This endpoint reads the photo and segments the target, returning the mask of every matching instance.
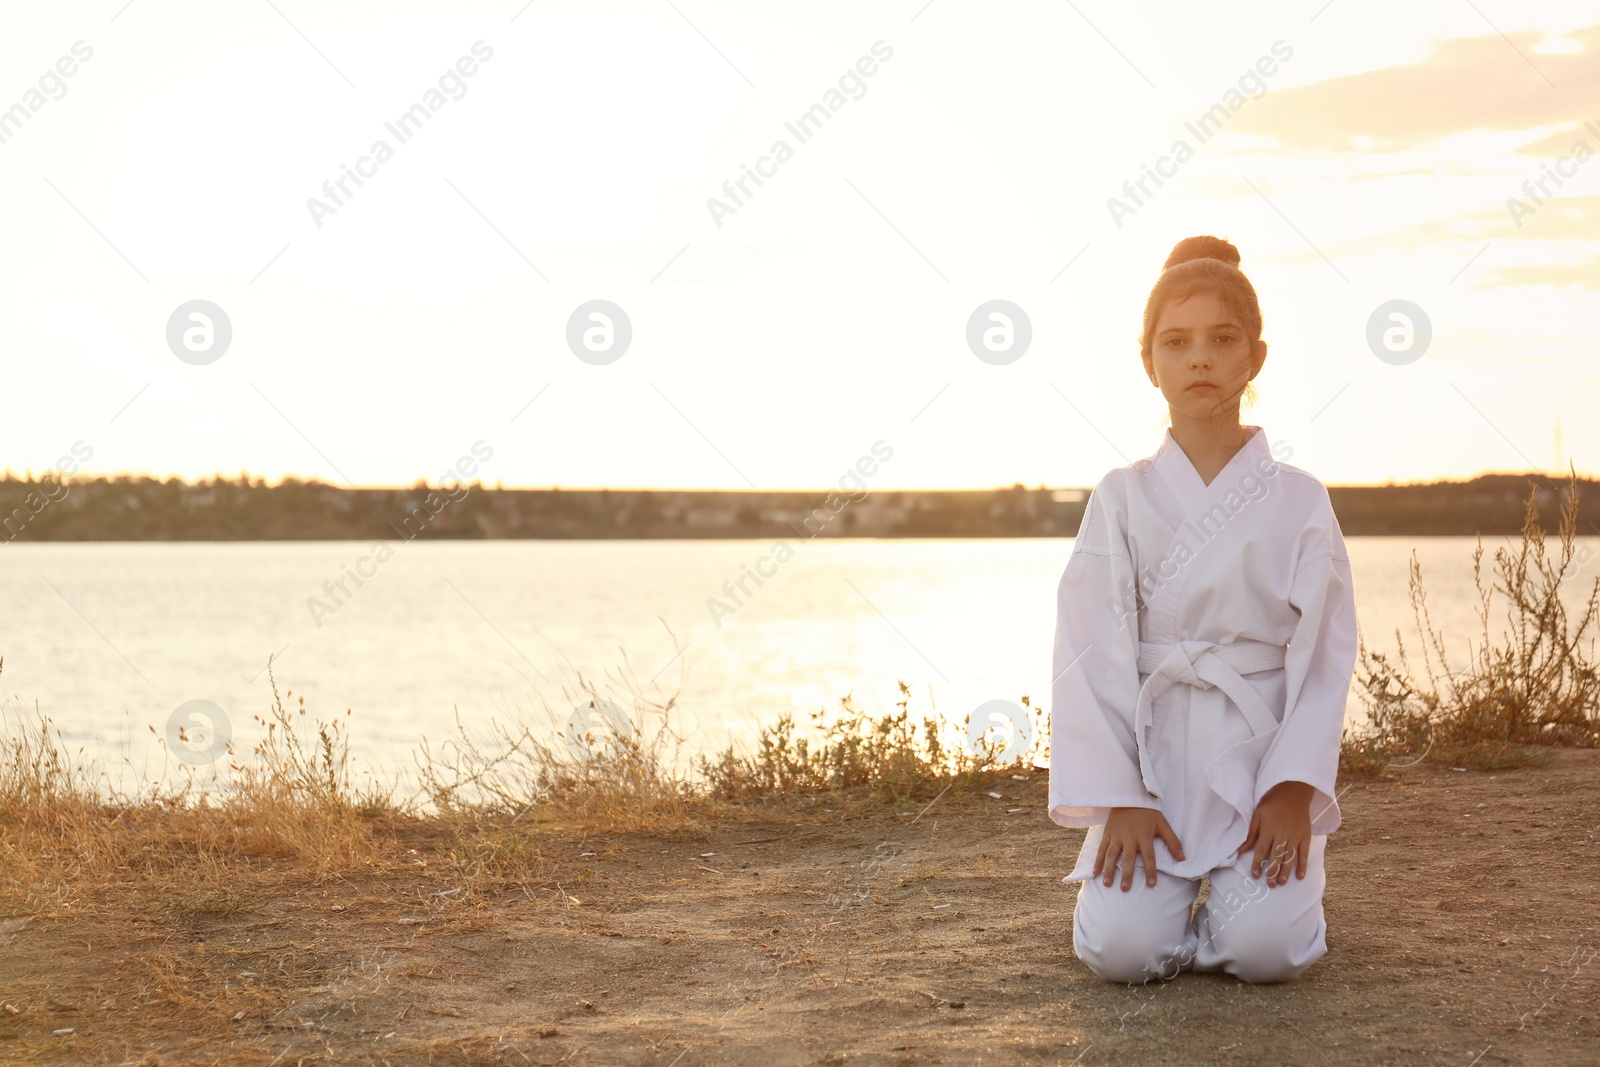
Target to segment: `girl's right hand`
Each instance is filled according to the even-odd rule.
[[[1166,843],[1174,858],[1181,861],[1184,857],[1179,839],[1159,809],[1140,807],[1117,807],[1111,809],[1098,850],[1093,874],[1097,877],[1105,870],[1104,886],[1112,886],[1119,860],[1123,863],[1123,876],[1121,888],[1125,892],[1131,889],[1137,857],[1143,858],[1147,887],[1156,885],[1156,868],[1153,842],[1158,837]]]

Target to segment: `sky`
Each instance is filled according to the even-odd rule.
[[[1141,308],[1171,245],[1192,233],[1228,237],[1260,296],[1270,353],[1243,421],[1264,426],[1279,456],[1333,485],[1423,482],[1499,471],[1596,472],[1600,373],[1594,356],[1600,257],[1600,26],[1591,3],[1321,1],[1282,3],[741,3],[698,1],[457,3],[111,1],[14,8],[0,46],[0,187],[6,226],[0,261],[0,465],[19,474],[63,467],[90,474],[291,476],[362,487],[434,481],[469,456],[486,485],[803,489],[827,487],[872,455],[871,489],[1089,485],[1158,445],[1167,409],[1138,362]]]

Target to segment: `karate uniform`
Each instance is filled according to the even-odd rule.
[[[1168,429],[1154,455],[1108,472],[1094,488],[1059,586],[1051,710],[1050,816],[1062,826],[1090,828],[1067,882],[1082,882],[1074,916],[1074,951],[1104,978],[1134,982],[1187,970],[1224,970],[1251,981],[1282,980],[1296,976],[1325,952],[1322,861],[1326,838],[1341,822],[1334,787],[1346,701],[1356,654],[1356,615],[1348,555],[1324,485],[1307,471],[1273,460],[1262,427],[1246,425],[1249,440],[1207,486]],[[1238,852],[1262,795],[1284,780],[1313,786],[1307,877],[1271,887],[1249,875],[1254,849]],[[1106,820],[1112,807],[1159,808],[1179,838],[1185,858],[1177,861],[1161,839],[1154,841],[1158,885],[1147,888],[1141,859],[1130,891],[1121,891],[1121,865],[1110,888],[1091,875]],[[1189,909],[1203,875],[1210,875],[1213,895],[1189,923]]]

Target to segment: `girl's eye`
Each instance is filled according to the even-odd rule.
[[[1216,340],[1222,344],[1231,344],[1233,340],[1233,335],[1225,334],[1217,336]]]

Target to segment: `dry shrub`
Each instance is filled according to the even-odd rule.
[[[683,827],[691,821],[694,790],[689,778],[678,770],[677,754],[684,740],[674,727],[678,696],[658,698],[646,694],[629,669],[624,671],[620,699],[611,698],[616,686],[602,687],[579,673],[575,689],[563,687],[563,695],[573,706],[564,726],[491,723],[493,743],[475,741],[457,713],[457,733],[435,748],[424,738],[417,760],[423,795],[440,815],[478,820],[508,817],[514,822],[557,824],[586,831],[609,832]],[[557,721],[546,704],[544,711],[552,722]]]
[[[1428,760],[1488,769],[1535,764],[1550,758],[1550,745],[1593,746],[1600,743],[1600,680],[1590,628],[1596,624],[1600,598],[1600,578],[1596,579],[1578,621],[1571,622],[1559,592],[1580,549],[1575,545],[1578,493],[1574,471],[1563,494],[1559,526],[1560,549],[1556,559],[1549,558],[1536,502],[1537,488],[1530,489],[1519,549],[1496,549],[1494,573],[1485,587],[1480,537],[1473,557],[1483,635],[1475,650],[1469,641],[1467,666],[1453,670],[1440,635],[1431,627],[1417,554],[1411,557],[1409,591],[1423,650],[1423,677],[1412,669],[1397,627],[1398,658],[1369,650],[1361,639],[1355,685],[1370,714],[1365,728],[1345,731],[1340,768],[1348,773],[1373,775],[1391,766]],[[1490,620],[1496,595],[1505,600],[1505,628],[1498,640],[1490,637]]]
[[[344,722],[337,717],[326,723],[307,718],[304,697],[299,697],[294,714],[286,709],[269,660],[268,673],[273,695],[271,718],[255,717],[266,728],[249,761],[229,763],[235,776],[222,793],[217,817],[228,827],[227,851],[236,855],[290,855],[308,863],[319,875],[346,868],[353,862],[371,858],[377,850],[371,817],[398,812],[383,793],[354,794],[349,778],[347,710]]]
[[[60,906],[71,898],[85,871],[102,871],[111,846],[108,823],[114,821],[98,797],[97,783],[82,762],[74,762],[59,731],[36,709],[32,720],[6,710],[0,744],[0,897],[18,902],[14,910],[30,913]]]
[[[320,879],[372,857],[376,845],[369,813],[383,808],[374,797],[352,797],[346,771],[347,738],[342,723],[318,724],[315,742],[299,736],[306,724],[286,711],[274,680],[273,722],[250,762],[230,764],[237,776],[214,792],[199,788],[191,767],[182,783],[166,783],[165,776],[130,795],[102,787],[80,748],[74,758],[57,727],[35,710],[34,721],[6,713],[0,728],[0,894],[15,915],[96,906],[100,890],[144,876],[181,886],[176,903],[222,900],[231,890],[237,865],[273,858],[288,859]]]
[[[831,717],[821,710],[812,714],[812,731],[798,734],[793,716],[785,712],[771,725],[760,727],[755,752],[746,754],[729,747],[713,759],[702,758],[696,765],[710,796],[731,800],[774,797],[800,793],[869,791],[878,798],[897,804],[953,789],[989,783],[1001,770],[1025,770],[1044,757],[1047,734],[1042,714],[1023,696],[1022,705],[1032,719],[1033,741],[1011,764],[1002,765],[1000,759],[1009,742],[986,734],[968,748],[968,720],[958,724],[932,710],[912,721],[910,687],[901,679],[896,712],[874,717],[857,706],[850,695],[842,697],[840,711]]]

